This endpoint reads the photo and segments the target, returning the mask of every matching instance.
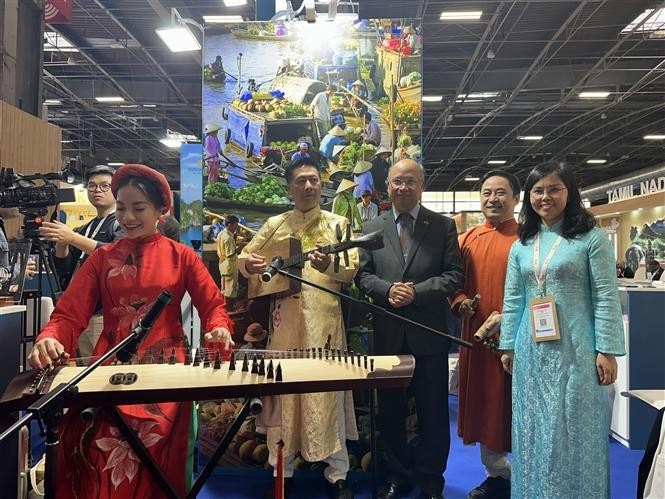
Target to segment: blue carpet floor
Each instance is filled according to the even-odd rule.
[[[444,492],[446,499],[465,499],[468,492],[485,479],[483,468],[480,463],[478,446],[464,446],[456,435],[457,397],[451,395],[450,400],[451,434],[451,449],[446,474],[446,484]],[[261,499],[272,478],[268,471],[233,471],[228,469],[213,474],[209,479],[199,495],[199,499],[223,498],[228,499]],[[616,441],[610,440],[610,451],[612,499],[635,499],[638,466],[644,451],[631,451]],[[324,499],[329,497],[327,483],[321,475],[311,471],[296,474],[292,498],[297,499]],[[371,499],[371,486],[368,474],[349,475],[349,483],[357,499]],[[418,497],[419,492],[415,489],[408,498],[413,499]]]

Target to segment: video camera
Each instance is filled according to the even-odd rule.
[[[73,189],[58,189],[52,181],[59,180],[71,183],[74,179],[67,170],[55,173],[24,175],[15,173],[13,168],[1,168],[0,170],[0,208],[10,208],[17,207],[20,213],[24,215],[24,237],[30,239],[38,239],[40,234],[38,230],[43,221],[43,217],[48,213],[48,206],[54,206],[61,202],[69,202],[77,200]],[[41,181],[43,185],[35,185],[36,180]]]

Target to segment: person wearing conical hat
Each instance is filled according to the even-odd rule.
[[[360,80],[355,80],[351,85],[350,93],[354,96],[351,102],[352,107],[359,110],[363,113],[365,113],[367,109],[366,107],[359,99],[367,100],[368,94],[367,88],[364,83]]]
[[[347,218],[351,224],[354,230],[360,230],[362,227],[362,220],[353,194],[353,190],[357,185],[356,183],[347,179],[342,179],[337,189],[333,200],[332,211],[333,213]]]
[[[389,159],[391,155],[391,150],[384,146],[380,146],[374,154],[372,161],[372,167],[371,172],[375,191],[381,196],[386,197],[387,195],[387,185],[388,171],[390,167]]]
[[[361,198],[362,191],[368,190],[373,193],[374,189],[374,184],[371,172],[372,166],[371,162],[363,160],[358,160],[353,170],[354,177],[354,181],[357,185],[354,190],[354,197],[357,199]]]
[[[208,170],[208,182],[213,183],[219,181],[218,173],[221,162],[220,157],[222,150],[220,142],[218,138],[218,132],[221,128],[217,123],[210,123],[206,125],[205,130],[206,136],[204,142],[204,160]]]
[[[408,55],[414,55],[420,53],[422,46],[421,40],[415,30],[412,26],[408,26],[403,29],[403,34],[406,34],[404,41],[404,46],[409,47],[411,54]]]
[[[334,147],[338,145],[345,145],[347,144],[345,131],[338,125],[334,125],[323,138],[319,147],[320,154],[327,159],[332,160],[334,156],[333,151]]]

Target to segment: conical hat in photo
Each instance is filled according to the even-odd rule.
[[[358,175],[365,172],[369,171],[372,167],[372,163],[368,161],[362,160],[358,160],[353,170],[354,174]]]
[[[346,149],[347,145],[334,145],[333,148],[332,156],[333,158],[338,155],[345,149]]]
[[[357,183],[347,179],[343,179],[340,183],[337,189],[335,194],[339,194],[346,191],[354,188],[358,185]]]
[[[344,137],[346,136],[346,132],[338,125],[335,125],[334,127],[329,130],[328,134],[335,136],[339,136]]]
[[[349,173],[345,171],[345,170],[337,168],[333,168],[335,169],[329,170],[329,179],[333,182],[335,182],[342,179],[343,178]]]
[[[380,146],[376,151],[373,156],[374,157],[376,157],[382,154],[387,153],[391,153],[390,149],[384,146]]]
[[[365,85],[361,80],[357,80],[352,83],[352,86],[362,86],[364,87]]]
[[[215,131],[217,131],[221,129],[221,126],[215,123],[210,123],[205,126],[205,133],[211,133]]]

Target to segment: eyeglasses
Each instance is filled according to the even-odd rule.
[[[89,182],[86,187],[88,191],[93,192],[94,192],[98,189],[102,192],[108,192],[111,188],[111,184],[107,183],[100,184],[96,184],[92,182]]]
[[[389,179],[389,182],[393,187],[398,188],[404,186],[408,188],[412,188],[416,186],[418,184],[418,180],[411,178],[406,179],[396,178],[391,178],[393,179]]]
[[[560,186],[556,186],[546,189],[534,189],[530,191],[530,195],[535,198],[540,199],[546,195],[553,196],[557,196],[565,190],[566,190],[566,187]]]

